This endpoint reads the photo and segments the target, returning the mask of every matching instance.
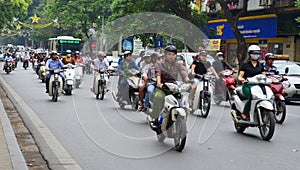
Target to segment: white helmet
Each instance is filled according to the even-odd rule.
[[[254,60],[258,60],[259,59],[261,54],[261,50],[259,46],[255,45],[250,45],[248,49],[248,53],[251,59]]]

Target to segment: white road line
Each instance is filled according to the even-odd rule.
[[[50,148],[64,167],[64,168],[72,170],[81,170],[81,168],[77,163],[60,143],[57,139],[47,127],[39,118],[34,112],[22,99],[7,83],[0,75],[0,80],[5,87],[5,89],[9,91],[14,97],[17,103],[22,107],[29,118],[31,122],[35,127],[46,142]]]
[[[288,114],[287,115],[296,117],[300,117],[300,115]]]

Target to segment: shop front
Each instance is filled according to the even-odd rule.
[[[255,44],[261,47],[261,59],[263,59],[264,55],[269,52],[282,56],[288,56],[284,54],[284,38],[277,38],[277,16],[274,14],[268,14],[270,15],[265,15],[245,17],[240,18],[238,24],[238,28],[244,37],[247,45]],[[221,43],[220,50],[224,53],[227,58],[228,62],[235,65],[237,53],[236,55],[237,41],[235,37],[228,24],[226,18],[221,20],[213,20],[209,21],[207,27],[211,29],[215,30],[215,35],[208,38],[221,39]]]

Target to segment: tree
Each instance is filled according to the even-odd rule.
[[[300,10],[300,0],[298,0],[295,2],[295,6],[297,6]],[[296,20],[299,24],[300,22],[300,17],[297,17]],[[300,36],[300,33],[299,34]]]
[[[246,44],[245,39],[238,29],[238,22],[240,17],[245,15],[247,13],[248,1],[250,0],[242,0],[243,2],[243,8],[239,10],[239,11],[235,13],[228,8],[228,3],[232,2],[232,0],[216,0],[221,6],[222,10],[224,11],[224,15],[232,31],[236,38],[238,43],[237,50],[237,57],[240,64],[244,62],[247,58],[247,48]]]
[[[7,24],[13,21],[13,17],[21,18],[23,18],[26,16],[28,7],[32,1],[30,0],[0,0],[0,21],[0,29],[1,29]]]

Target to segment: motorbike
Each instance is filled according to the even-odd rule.
[[[56,69],[51,71],[53,73],[50,78],[49,83],[49,96],[52,96],[52,100],[53,102],[57,102],[58,98],[58,96],[61,96],[62,94],[63,79],[61,78],[60,73],[60,69]]]
[[[125,106],[126,105],[131,105],[132,110],[137,110],[139,105],[139,84],[141,80],[140,76],[140,71],[139,71],[135,69],[131,69],[127,71],[126,74],[129,75],[126,79],[128,87],[128,96],[120,96],[119,94],[114,97],[118,102],[120,107],[123,109]],[[114,94],[113,96],[115,96]]]
[[[96,78],[94,80],[94,85],[93,90],[95,91],[93,91],[96,96],[96,100],[97,99],[103,100],[106,92],[107,92],[107,86],[109,75],[109,74],[106,69],[102,69],[97,71],[99,72],[95,74]]]
[[[15,57],[12,62],[12,67],[11,67],[13,71],[16,67],[17,69],[17,61]]]
[[[184,149],[186,143],[187,133],[187,129],[186,125],[188,109],[189,109],[188,100],[188,92],[187,92],[190,88],[190,84],[186,84],[177,80],[176,82],[172,83],[164,83],[162,90],[167,92],[170,94],[165,96],[164,108],[160,114],[157,122],[152,120],[150,116],[147,117],[151,129],[155,131],[157,135],[158,141],[163,142],[166,137],[174,139],[175,149],[180,152]]]
[[[74,84],[75,71],[74,69],[75,67],[76,66],[70,63],[66,64],[68,65],[64,65],[64,69],[65,83],[64,90],[66,95],[72,95],[73,86]]]
[[[79,88],[79,87],[81,83],[81,78],[83,74],[83,70],[82,72],[83,69],[82,64],[80,64],[79,60],[76,64],[75,71],[75,81],[74,79],[75,84],[75,88]]]
[[[12,61],[6,61],[4,68],[5,72],[8,74],[12,71],[12,67],[13,67]]]
[[[241,114],[247,101],[247,99],[243,94],[241,85],[235,89],[232,98],[233,100],[231,106],[231,115],[234,122],[235,129],[240,133],[243,133],[247,127],[259,127],[260,134],[263,140],[268,141],[272,138],[275,130],[275,121],[274,114],[275,112],[273,104],[273,100],[274,96],[272,90],[268,86],[271,84],[272,80],[261,74],[253,77],[249,78],[244,82],[251,86],[251,103],[249,115],[250,115],[250,120],[242,120]]]
[[[230,105],[231,100],[232,99],[230,99],[233,93],[233,91],[235,88],[236,81],[235,80],[233,76],[232,76],[234,72],[233,70],[224,70],[220,72],[220,78],[222,79],[222,83],[220,84],[216,84],[216,82],[214,86],[215,88],[213,96],[213,99],[215,103],[215,104],[220,105],[222,101],[229,101]],[[215,89],[218,88],[218,90]],[[218,93],[215,92],[218,91]]]
[[[38,72],[38,76],[41,81],[42,79],[43,84],[45,81],[46,72],[45,67],[45,62],[44,61],[40,63],[39,71]]]
[[[193,114],[198,115],[200,115],[205,118],[208,116],[210,110],[211,102],[211,83],[214,77],[211,72],[209,72],[205,74],[204,73],[202,82],[198,83],[197,86],[195,94],[195,98],[192,104],[192,110]],[[199,112],[201,113],[198,113]]]
[[[268,76],[273,79],[272,83],[269,86],[270,88],[273,92],[275,97],[274,101],[275,115],[275,121],[280,124],[281,124],[284,122],[286,115],[286,107],[285,100],[284,96],[285,96],[284,88],[282,84],[282,81],[286,81],[288,79],[281,77],[283,76],[275,75],[271,75],[273,76]]]
[[[29,66],[29,58],[24,58],[23,61],[23,68],[26,70]]]

